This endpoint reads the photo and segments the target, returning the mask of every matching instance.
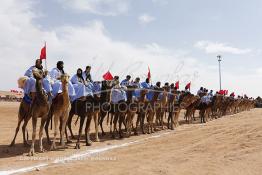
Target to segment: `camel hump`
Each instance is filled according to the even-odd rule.
[[[28,78],[29,77],[24,76],[22,78],[21,76],[18,80],[18,87],[23,89],[25,85],[25,83]]]

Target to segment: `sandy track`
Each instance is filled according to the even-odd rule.
[[[42,168],[38,171],[30,172],[26,174],[81,174],[85,173],[92,174],[244,174],[262,174],[262,110],[258,109],[215,120],[203,125],[199,124],[181,125],[175,132],[151,139],[143,140],[144,138],[151,137],[151,135],[132,136],[131,138],[120,140],[111,140],[105,139],[100,143],[96,143],[91,147],[82,146],[81,151],[121,144],[137,140],[140,140],[140,142],[124,147],[111,150],[80,161],[75,161],[64,164],[52,164],[50,159],[60,156],[68,156],[74,153],[80,153],[73,149],[74,145],[68,145],[70,149],[43,153],[38,153],[35,157],[49,158],[49,160],[19,160],[22,158],[27,158],[26,154],[29,149],[22,146],[22,135],[18,134],[17,144],[15,148],[8,148],[7,146],[11,141],[17,121],[16,115],[18,107],[18,103],[0,103],[0,125],[1,129],[0,136],[0,171],[35,165],[41,163],[49,163],[48,167]],[[31,121],[28,127],[31,135]],[[168,131],[163,131],[156,134],[166,133]],[[45,145],[46,149],[49,146]],[[75,127],[75,133],[77,128]]]

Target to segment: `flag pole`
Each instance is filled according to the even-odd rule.
[[[47,58],[47,54],[46,53],[45,64],[45,69],[47,72],[47,60],[46,62]],[[47,51],[46,44],[46,40],[45,43],[45,51]]]

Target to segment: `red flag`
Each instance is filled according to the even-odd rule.
[[[186,91],[188,88],[190,91],[191,86],[191,83],[192,82],[188,83],[185,87]]]
[[[225,95],[225,91],[224,90],[220,90],[219,93],[221,95]]]
[[[45,46],[41,49],[40,58],[41,60],[46,59],[46,43]]]
[[[112,75],[109,71],[103,75],[104,80],[113,80],[113,76]]]
[[[148,68],[148,78],[150,81],[151,78],[151,74],[149,66]]]
[[[235,93],[233,91],[230,95],[231,97],[235,97]]]
[[[175,84],[176,89],[179,89],[179,82],[178,80]]]

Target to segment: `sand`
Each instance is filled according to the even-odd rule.
[[[30,166],[46,163],[47,165],[38,169],[34,168],[25,174],[90,174],[175,174],[194,174],[198,175],[206,174],[211,175],[215,174],[222,175],[232,174],[247,175],[258,175],[262,174],[262,109],[255,109],[235,115],[228,116],[202,124],[184,124],[179,126],[175,131],[171,132],[168,130],[158,132],[153,135],[146,135],[134,136],[120,140],[112,140],[107,137],[99,143],[95,143],[90,147],[86,147],[82,141],[81,146],[81,150],[74,150],[74,144],[70,144],[66,150],[60,149],[56,151],[48,151],[44,153],[39,153],[33,157],[39,160],[28,160],[27,154],[30,148],[24,148],[22,144],[22,132],[18,135],[15,147],[11,148],[8,147],[13,137],[17,121],[17,112],[19,103],[9,102],[0,102],[0,125],[1,129],[0,136],[0,174],[7,170],[14,170]],[[59,163],[55,164],[53,162],[56,157],[67,157],[75,153],[81,153],[98,148],[108,148],[108,147],[122,144],[121,148],[116,148],[97,154],[92,155],[92,157],[84,157],[84,160],[71,161],[64,164]],[[31,139],[31,120],[28,127]],[[78,126],[74,126],[74,133],[77,133]],[[51,137],[54,131],[50,131]],[[183,112],[180,117],[182,121]],[[47,150],[49,146],[45,144]],[[124,146],[123,143],[129,143]],[[36,150],[39,147],[37,143]]]

